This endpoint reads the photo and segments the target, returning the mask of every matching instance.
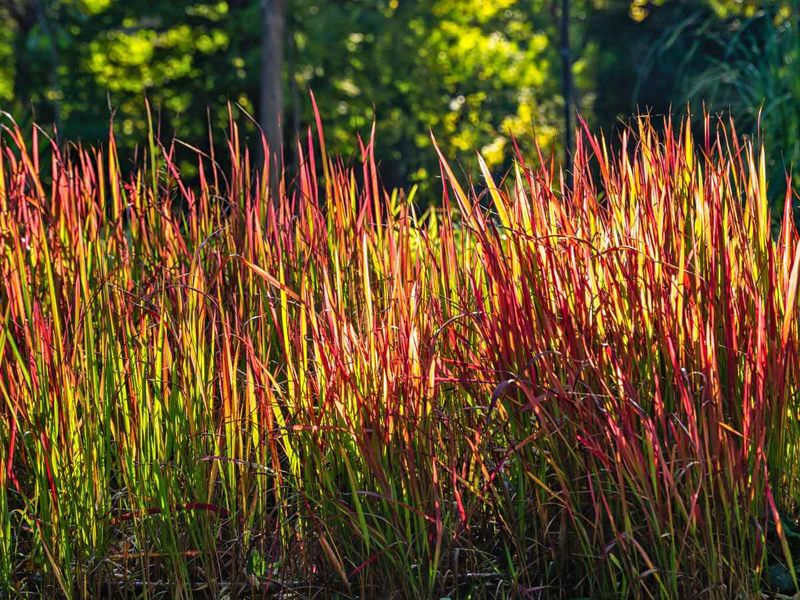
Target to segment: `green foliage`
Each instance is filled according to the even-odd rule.
[[[534,130],[545,148],[553,148],[559,134],[559,58],[551,41],[555,23],[544,2],[440,0],[433,2],[419,0],[399,2],[309,2],[301,4],[293,37],[299,62],[293,70],[299,89],[312,88],[322,103],[335,108],[323,113],[334,149],[347,149],[353,127],[367,132],[375,117],[385,161],[383,174],[393,185],[428,181],[438,170],[428,134],[429,128],[446,147],[467,158],[475,147],[484,149],[490,164],[499,166],[512,134],[529,140]],[[309,115],[306,108],[300,121],[308,122]]]
[[[389,187],[419,184],[426,198],[432,198],[429,183],[438,171],[428,131],[472,174],[476,173],[472,148],[479,148],[493,172],[506,172],[512,136],[531,154],[533,135],[546,153],[561,154],[563,133],[558,17],[559,3],[554,0],[348,0],[289,0],[287,19],[284,132],[289,149],[313,121],[306,91],[313,90],[322,109],[332,152],[347,152],[352,131],[367,136],[375,119],[381,143],[375,153]],[[253,0],[130,0],[10,0],[0,7],[0,107],[11,112],[19,122],[58,123],[63,138],[88,141],[104,139],[110,109],[114,111],[123,165],[127,165],[148,124],[141,117],[144,96],[155,107],[162,132],[194,140],[204,139],[206,124],[224,132],[228,121],[227,102],[234,102],[254,116],[259,94],[260,3]],[[700,30],[724,34],[743,19],[759,19],[761,3],[715,0],[580,0],[573,1],[572,40],[578,111],[595,126],[612,129],[637,108],[664,112],[687,101],[675,86],[698,68],[686,66],[696,58],[742,61],[744,53],[720,50],[721,37],[692,39]],[[744,86],[764,82],[763,89],[737,90],[731,86],[683,87],[684,91],[714,97],[716,103],[737,105],[741,126],[749,128],[762,96],[776,87],[763,79],[740,78]],[[791,34],[787,31],[765,56],[777,67],[762,72],[786,87],[792,78],[779,74],[789,68]],[[242,132],[255,144],[255,127],[250,123]],[[783,151],[785,141],[777,139],[770,147]],[[785,143],[794,144],[797,138],[786,135]]]
[[[549,0],[505,0],[498,2],[447,0],[359,0],[347,2],[295,0],[287,9],[286,140],[291,146],[312,121],[306,90],[313,89],[323,109],[332,151],[345,151],[354,129],[366,136],[376,119],[382,146],[377,151],[379,162],[385,163],[384,177],[390,185],[427,184],[439,169],[430,146],[429,129],[453,154],[473,163],[472,148],[482,148],[490,167],[503,168],[513,134],[529,151],[534,132],[545,151],[558,151],[561,132],[560,57],[557,48],[557,5]],[[159,112],[162,129],[189,139],[202,140],[207,106],[212,108],[211,125],[225,129],[228,117],[224,103],[232,100],[253,115],[258,96],[260,3],[241,0],[198,2],[193,0],[112,2],[107,0],[19,0],[12,9],[1,10],[0,54],[15,57],[0,73],[0,101],[20,121],[58,122],[63,138],[89,141],[103,138],[107,124],[106,106],[114,108],[123,163],[147,128],[140,109],[146,95]],[[592,101],[591,47],[574,59],[581,109],[589,115]],[[574,22],[578,34],[589,13],[580,9]]]
[[[207,126],[206,111],[212,105],[211,123],[218,128],[227,122],[226,101],[237,102],[252,112],[256,87],[244,71],[245,61],[254,62],[252,48],[257,48],[258,7],[223,0],[205,3],[182,0],[171,2],[84,0],[51,0],[41,2],[42,12],[37,16],[36,3],[20,0],[17,10],[0,13],[0,18],[11,24],[16,46],[12,78],[13,100],[6,107],[23,123],[34,113],[39,121],[58,120],[62,135],[70,139],[90,141],[103,138],[107,132],[109,112],[115,112],[121,147],[127,156],[133,149],[133,140],[143,139],[148,124],[141,116],[145,96],[159,109],[162,128],[193,139],[201,139]]]
[[[773,185],[771,197],[775,206],[782,206],[785,192],[784,178],[800,158],[800,120],[796,108],[800,101],[800,4],[795,0],[778,0],[755,4],[715,3],[716,11],[689,8],[666,30],[658,43],[654,45],[648,65],[652,68],[665,63],[675,65],[672,80],[672,95],[676,102],[690,107],[698,124],[702,124],[704,111],[728,113],[734,116],[740,130],[763,139],[770,151],[767,163]]]
[[[429,181],[438,171],[427,131],[431,130],[446,150],[475,175],[473,148],[481,149],[491,170],[505,173],[512,135],[531,154],[534,134],[545,153],[561,153],[563,135],[558,22],[559,3],[554,0],[505,0],[494,2],[452,0],[290,0],[287,12],[285,137],[290,149],[313,121],[306,90],[315,91],[333,152],[347,152],[352,131],[367,136],[375,119],[381,142],[375,153],[389,187],[419,184],[430,199]],[[141,117],[144,96],[155,106],[162,131],[195,140],[204,139],[206,124],[224,132],[229,118],[225,105],[230,100],[254,115],[259,93],[260,3],[253,0],[128,0],[9,0],[0,7],[0,108],[10,111],[19,122],[58,123],[63,138],[88,141],[104,139],[110,109],[114,110],[123,166],[127,165],[148,124]],[[774,154],[769,160],[774,173],[797,158],[797,126],[782,127],[795,103],[796,27],[784,1],[766,2],[727,0],[577,0],[573,5],[572,39],[578,110],[595,126],[613,130],[636,109],[665,112],[690,100],[697,108],[705,99],[712,107],[731,108],[742,127],[754,131],[757,112],[766,100],[762,123]],[[243,134],[254,141],[255,126],[243,126]]]

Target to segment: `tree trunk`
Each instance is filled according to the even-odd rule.
[[[45,0],[34,0],[38,23],[47,37],[49,42],[50,64],[50,85],[52,93],[52,98],[50,103],[53,111],[53,117],[55,129],[55,139],[59,141],[61,133],[61,104],[62,92],[59,74],[59,64],[58,41],[57,36],[50,21],[45,4]]]
[[[570,15],[570,0],[562,0],[560,28],[562,65],[562,93],[564,100],[564,137],[565,157],[564,166],[567,178],[567,183],[571,188],[572,180],[572,148],[574,100],[574,93],[571,49],[569,33]]]
[[[12,84],[13,99],[21,107],[23,116],[27,110],[33,111],[32,101],[32,89],[40,82],[35,82],[24,66],[28,58],[28,38],[36,22],[36,16],[33,5],[27,2],[11,2],[6,8],[12,21],[16,24],[16,30],[13,39],[14,74]]]
[[[264,158],[270,161],[270,187],[274,198],[277,192],[282,164],[281,158],[283,137],[282,131],[283,109],[283,101],[282,76],[284,60],[284,37],[286,0],[262,0],[263,11],[262,20],[262,43],[260,85],[260,105],[259,118],[269,146],[269,156]]]

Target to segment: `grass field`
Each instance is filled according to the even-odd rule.
[[[556,165],[544,159],[519,163],[501,183],[487,173],[473,188],[442,159],[443,201],[423,214],[381,186],[371,141],[360,143],[361,162],[351,167],[327,155],[321,132],[310,133],[277,198],[269,195],[269,175],[245,148],[232,121],[226,157],[196,154],[197,177],[183,180],[176,156],[194,152],[181,144],[146,139],[133,175],[122,177],[112,134],[104,147],[57,149],[38,132],[6,127],[0,137],[0,580],[9,596],[123,597],[444,598],[751,598],[797,590],[794,559],[800,556],[800,530],[797,526],[800,358],[797,298],[800,250],[789,203],[773,232],[762,152],[742,142],[730,126],[708,118],[705,135],[693,140],[685,125],[642,121],[612,145],[584,131],[578,136],[571,190]]]

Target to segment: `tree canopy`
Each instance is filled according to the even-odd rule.
[[[428,136],[431,131],[449,154],[468,162],[477,148],[492,168],[501,170],[508,165],[512,136],[529,152],[534,138],[546,152],[562,152],[563,129],[558,0],[286,0],[283,137],[288,145],[313,121],[307,90],[316,94],[333,152],[352,152],[355,132],[367,135],[375,119],[383,175],[389,185],[429,184],[438,167]],[[261,54],[261,3],[255,0],[10,0],[0,6],[0,106],[20,121],[53,122],[66,139],[92,141],[107,135],[109,115],[113,113],[120,146],[129,153],[146,128],[144,97],[157,109],[162,130],[196,143],[207,138],[207,128],[225,128],[229,101],[254,117],[257,113]],[[714,19],[719,23],[745,18],[770,5],[788,4],[737,0],[571,0],[570,26],[577,109],[595,126],[608,129],[638,106],[663,111],[682,100],[673,90],[689,40],[673,40],[671,61],[652,49],[683,19]]]

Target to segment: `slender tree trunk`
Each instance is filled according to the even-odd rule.
[[[571,48],[569,32],[570,18],[570,0],[562,0],[560,26],[562,66],[562,93],[564,100],[564,126],[565,170],[567,174],[567,181],[571,188],[572,180],[572,167],[573,139],[574,91]]]
[[[292,132],[294,137],[292,142],[297,144],[300,134],[300,98],[297,80],[295,76],[295,67],[297,63],[297,48],[295,40],[292,34],[293,28],[293,23],[290,19],[287,26],[289,30],[286,40],[288,57],[286,63],[289,76],[289,83],[292,106]]]
[[[40,82],[33,82],[25,66],[29,59],[28,52],[28,38],[36,22],[36,16],[33,5],[27,2],[12,2],[7,8],[10,12],[10,17],[16,24],[16,30],[13,40],[14,74],[12,85],[13,98],[24,111],[33,110],[31,90]]]
[[[286,22],[286,68],[288,75],[288,82],[291,105],[291,133],[287,147],[290,148],[295,148],[300,139],[300,96],[297,79],[295,75],[295,69],[298,54],[295,40],[292,34],[294,30],[295,24],[290,14]],[[286,162],[290,163],[291,167],[297,167],[297,157],[294,152],[290,152],[284,164],[284,168],[287,168]],[[287,126],[289,119],[287,109]]]
[[[262,18],[262,43],[260,85],[260,103],[259,118],[269,146],[270,176],[270,186],[274,198],[277,192],[282,162],[281,158],[283,135],[282,129],[283,113],[283,100],[282,77],[284,61],[284,39],[286,0],[262,0],[263,13]]]
[[[53,96],[50,103],[53,111],[53,116],[55,128],[55,137],[58,142],[61,134],[61,105],[62,91],[59,73],[59,62],[58,41],[57,34],[50,20],[45,3],[46,0],[35,0],[34,4],[36,9],[37,19],[40,26],[47,37],[49,43],[50,65],[50,84]]]

